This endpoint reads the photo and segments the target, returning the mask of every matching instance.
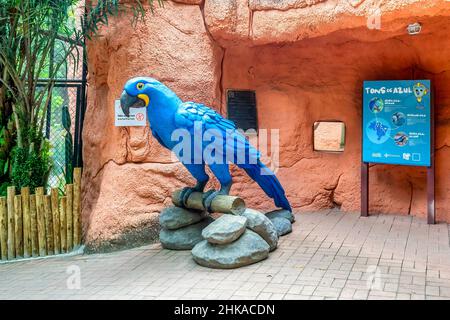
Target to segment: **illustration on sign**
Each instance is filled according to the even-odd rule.
[[[138,108],[131,108],[129,116],[125,115],[120,105],[120,100],[115,100],[115,126],[146,126],[147,121],[146,112],[146,107]]]
[[[363,91],[363,162],[421,166],[431,166],[431,109],[430,80],[406,80],[404,81],[365,81]]]

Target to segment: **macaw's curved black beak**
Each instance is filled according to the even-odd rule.
[[[127,90],[124,90],[121,95],[120,102],[123,113],[128,117],[130,114],[130,108],[137,108],[146,106],[145,101],[137,97],[129,95],[126,91]]]

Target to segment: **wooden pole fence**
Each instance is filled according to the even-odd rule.
[[[24,254],[23,237],[23,225],[22,206],[22,202],[21,195],[15,195],[14,198],[14,207],[15,233],[14,238],[15,236],[16,258],[23,258]]]
[[[26,258],[30,257],[32,253],[31,236],[31,225],[30,202],[30,191],[28,187],[25,187],[21,189],[22,210],[23,218],[23,239],[24,257]]]
[[[35,257],[39,256],[39,247],[38,228],[37,211],[36,200],[36,196],[37,195],[34,194],[30,195],[30,216],[31,224],[30,222],[31,228],[31,246],[32,256]]]
[[[47,254],[47,246],[46,239],[44,209],[44,191],[43,187],[38,187],[40,188],[36,188],[36,202],[37,214],[38,238],[39,256],[46,256]]]
[[[52,255],[55,253],[54,248],[54,243],[53,222],[53,218],[51,210],[51,196],[49,195],[44,195],[44,209],[45,225],[46,239],[47,249],[47,253],[48,255]]]
[[[67,196],[66,204],[67,226],[67,250],[70,251],[73,249],[73,184],[67,184],[66,187],[66,198]]]
[[[7,205],[7,201],[5,197],[0,197],[0,244],[1,260],[7,260],[8,258],[8,251],[7,249],[8,245],[7,240],[8,242],[8,220]]]
[[[61,235],[60,226],[59,205],[59,200],[58,189],[56,188],[52,188],[51,191],[51,208],[53,223],[54,244],[54,248],[55,254],[59,254],[61,250],[61,238],[60,233]]]
[[[73,194],[73,239],[74,247],[78,247],[81,243],[81,168],[75,168],[73,176],[74,181]]]
[[[47,195],[43,187],[36,188],[33,195],[29,187],[20,188],[20,194],[16,194],[16,189],[13,185],[7,188],[6,197],[0,197],[0,257],[1,261],[50,255],[70,252],[80,246],[82,242],[81,207],[81,179],[82,175],[81,168],[74,168],[74,184],[66,184],[63,189],[64,193],[60,195],[60,190],[53,187]]]
[[[7,218],[8,226],[7,245],[8,253],[8,260],[11,260],[16,258],[15,246],[15,222],[14,205],[15,187],[8,187],[7,190],[7,204],[8,220]]]

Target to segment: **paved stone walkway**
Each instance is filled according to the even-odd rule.
[[[244,268],[232,270],[214,270],[197,266],[190,256],[190,251],[181,252],[164,250],[157,244],[109,254],[83,255],[0,264],[0,299],[243,299],[450,299],[450,262],[449,229],[448,224],[427,225],[425,220],[406,216],[383,215],[361,218],[356,214],[346,214],[336,211],[297,214],[293,233],[281,238],[278,249],[270,254],[267,260]]]

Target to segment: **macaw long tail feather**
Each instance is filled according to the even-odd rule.
[[[288,210],[292,213],[292,210],[288,200],[285,195],[285,192],[279,181],[273,172],[268,168],[264,164],[258,160],[258,164],[250,164],[240,165],[252,179],[258,183],[258,184],[269,197],[273,199],[276,206]]]

